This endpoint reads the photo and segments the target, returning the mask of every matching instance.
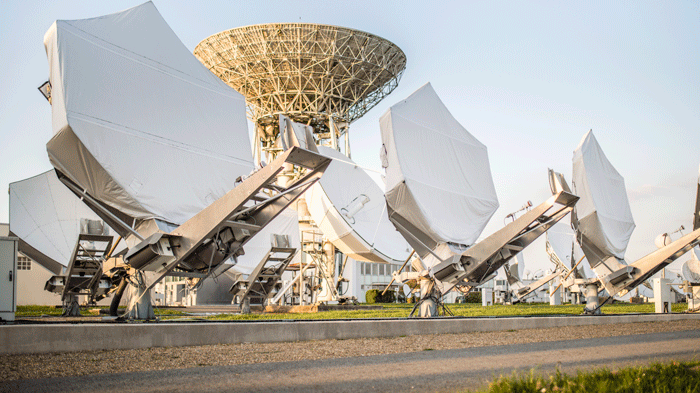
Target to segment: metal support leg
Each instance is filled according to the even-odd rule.
[[[586,304],[584,310],[584,314],[595,315],[600,315],[601,313],[599,306],[598,293],[598,286],[595,284],[590,284],[585,287],[584,291],[586,299]]]
[[[63,314],[62,316],[66,317],[81,316],[78,299],[78,295],[73,293],[68,293],[65,297],[63,303]]]
[[[250,314],[251,312],[250,304],[250,300],[248,296],[245,296],[241,304],[241,314]]]
[[[139,272],[132,278],[136,279],[129,284],[130,300],[128,308],[125,317],[129,319],[150,320],[155,319],[154,311],[151,302],[150,291],[146,285],[143,273]]]
[[[427,280],[420,280],[421,295],[420,316],[424,318],[438,316],[438,307],[437,303],[433,297],[434,282]]]

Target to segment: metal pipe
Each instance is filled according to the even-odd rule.
[[[409,256],[397,272],[397,274],[400,274],[403,269],[411,259],[415,252],[415,250],[411,250],[413,251],[409,254]],[[389,288],[393,283],[395,281],[395,277],[393,276],[392,275],[392,279],[385,289],[382,293],[382,296],[386,293]]]
[[[101,212],[109,217],[121,226],[125,230],[129,232],[141,240],[145,238],[115,215],[105,208],[97,201],[88,194],[85,190],[81,190],[69,182],[65,181],[63,183],[72,190],[86,199],[91,202],[91,204]]]
[[[564,282],[569,276],[572,272],[574,272],[578,265],[582,262],[585,257],[585,254],[584,256],[579,259],[579,260],[574,266],[567,274],[562,280],[559,285],[559,286],[556,287],[554,291],[558,290],[563,284]]]

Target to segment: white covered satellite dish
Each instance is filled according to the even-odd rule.
[[[573,249],[572,245],[575,240],[573,231],[568,223],[563,222],[559,222],[546,232],[546,236],[547,242],[551,248],[551,251],[556,255],[558,262],[564,265],[564,267],[569,269],[573,266],[571,264]]]
[[[525,268],[523,252],[516,254],[516,256],[508,263],[509,274],[514,277],[519,281],[523,280]]]
[[[473,136],[454,118],[428,82],[406,99],[392,106],[380,119],[382,142],[382,161],[386,169],[386,197],[393,221],[394,215],[414,227],[437,243],[454,243],[465,246],[474,244],[499,205],[491,174],[487,148]]]
[[[39,263],[51,270],[55,262],[63,266],[67,266],[81,231],[81,220],[97,221],[101,219],[90,209],[57,178],[55,171],[51,170],[39,175],[9,184],[10,224],[10,230],[31,248],[21,250]],[[112,230],[105,231],[100,234],[115,234]],[[59,274],[60,270],[53,273]]]
[[[546,236],[547,241],[553,252],[566,269],[571,269],[579,260],[583,255],[581,249],[576,241],[574,232],[569,223],[559,222],[547,231]],[[577,271],[584,277],[594,277],[595,275],[588,266],[587,261],[583,261],[577,266]]]
[[[635,226],[630,207],[623,177],[619,174],[608,160],[591,131],[589,131],[584,137],[574,153],[573,162],[573,193],[580,197],[575,209],[576,214],[579,221],[579,231],[603,252],[619,259],[623,259],[629,241]]]
[[[697,250],[696,246],[691,252],[691,258],[683,264],[682,271],[683,277],[684,279],[693,283],[700,283],[700,261],[698,257]]]
[[[50,67],[53,138],[46,144],[50,160],[56,168],[98,200],[133,218],[158,218],[173,224],[181,224],[221,197],[235,186],[235,179],[254,169],[247,127],[244,97],[228,86],[199,62],[169,27],[151,2],[121,12],[92,19],[56,21],[43,38]]]
[[[388,218],[384,196],[382,190],[370,176],[350,159],[336,150],[323,146],[318,146],[319,153],[334,159],[318,183],[305,193],[309,211],[314,221],[332,244],[353,260],[375,262],[396,262],[405,260],[410,253],[409,245],[391,223]]]

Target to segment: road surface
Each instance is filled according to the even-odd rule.
[[[553,372],[558,367],[565,372],[573,373],[577,370],[589,370],[599,366],[612,367],[643,364],[658,361],[698,359],[700,354],[700,330],[685,331],[495,346],[463,349],[435,350],[398,354],[330,359],[318,361],[281,362],[215,367],[197,367],[182,369],[73,377],[9,381],[0,383],[0,391],[64,392],[131,391],[187,392],[192,391],[275,392],[307,392],[311,391],[358,392],[409,390],[420,392],[450,391],[481,388],[499,374],[511,374],[514,370],[527,371],[534,368],[544,373]]]

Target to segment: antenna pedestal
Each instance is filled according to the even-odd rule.
[[[598,295],[598,288],[597,284],[589,284],[585,286],[584,293],[586,300],[586,304],[584,310],[584,314],[589,315],[599,315],[601,314]]]

